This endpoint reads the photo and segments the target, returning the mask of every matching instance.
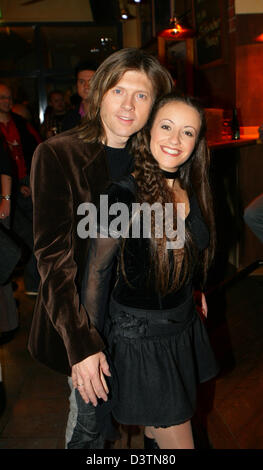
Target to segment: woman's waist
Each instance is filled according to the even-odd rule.
[[[139,287],[134,288],[126,284],[117,282],[113,290],[112,295],[113,299],[118,303],[133,308],[151,310],[159,311],[160,310],[172,309],[184,303],[193,293],[193,287],[191,283],[187,284],[175,291],[164,296],[162,296],[154,289],[154,285],[151,289],[148,285],[142,285]]]
[[[181,304],[173,308],[164,309],[160,310],[131,307],[117,302],[112,296],[110,303],[110,317],[112,326],[111,328],[113,336],[121,336],[129,338],[134,338],[154,336],[167,336],[179,334],[192,322],[196,314],[193,296],[191,295]]]

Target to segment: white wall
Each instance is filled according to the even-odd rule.
[[[263,13],[263,0],[235,0],[235,10],[236,14],[246,14],[259,13]]]
[[[1,0],[2,21],[30,21],[28,22],[40,21],[93,21],[93,18],[89,0],[43,0],[38,3],[26,5],[21,5],[27,1],[25,0]]]

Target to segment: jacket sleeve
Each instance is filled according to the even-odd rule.
[[[64,342],[68,357],[71,366],[87,357],[104,349],[104,344],[99,334],[89,319],[84,308],[81,304],[75,281],[77,273],[77,267],[74,257],[74,250],[72,239],[73,222],[75,215],[73,209],[73,201],[70,183],[67,179],[62,166],[57,157],[56,153],[47,141],[37,147],[33,159],[31,173],[31,184],[34,207],[34,249],[38,264],[38,268],[41,279],[41,286],[39,294],[44,308],[54,327]]]

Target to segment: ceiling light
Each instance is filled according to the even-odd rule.
[[[126,20],[135,19],[135,16],[131,15],[128,9],[129,8],[124,8],[122,9],[121,10],[121,20]]]

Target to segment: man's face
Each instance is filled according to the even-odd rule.
[[[77,78],[77,91],[78,95],[83,99],[81,100],[86,100],[88,95],[89,85],[90,80],[94,74],[95,72],[91,70],[83,70],[79,72]]]
[[[144,72],[133,70],[126,72],[115,86],[106,92],[102,100],[100,111],[100,115],[106,135],[108,147],[121,148],[125,147],[126,143],[130,136],[137,132],[146,124],[154,99],[154,93],[151,81]]]
[[[12,107],[12,96],[11,91],[7,86],[1,85],[0,86],[0,112],[2,113],[6,113],[6,114],[10,112]]]
[[[54,93],[53,95],[52,93],[49,103],[51,107],[52,107],[55,114],[61,114],[65,113],[65,109],[66,109],[65,105],[64,96],[60,93]]]

